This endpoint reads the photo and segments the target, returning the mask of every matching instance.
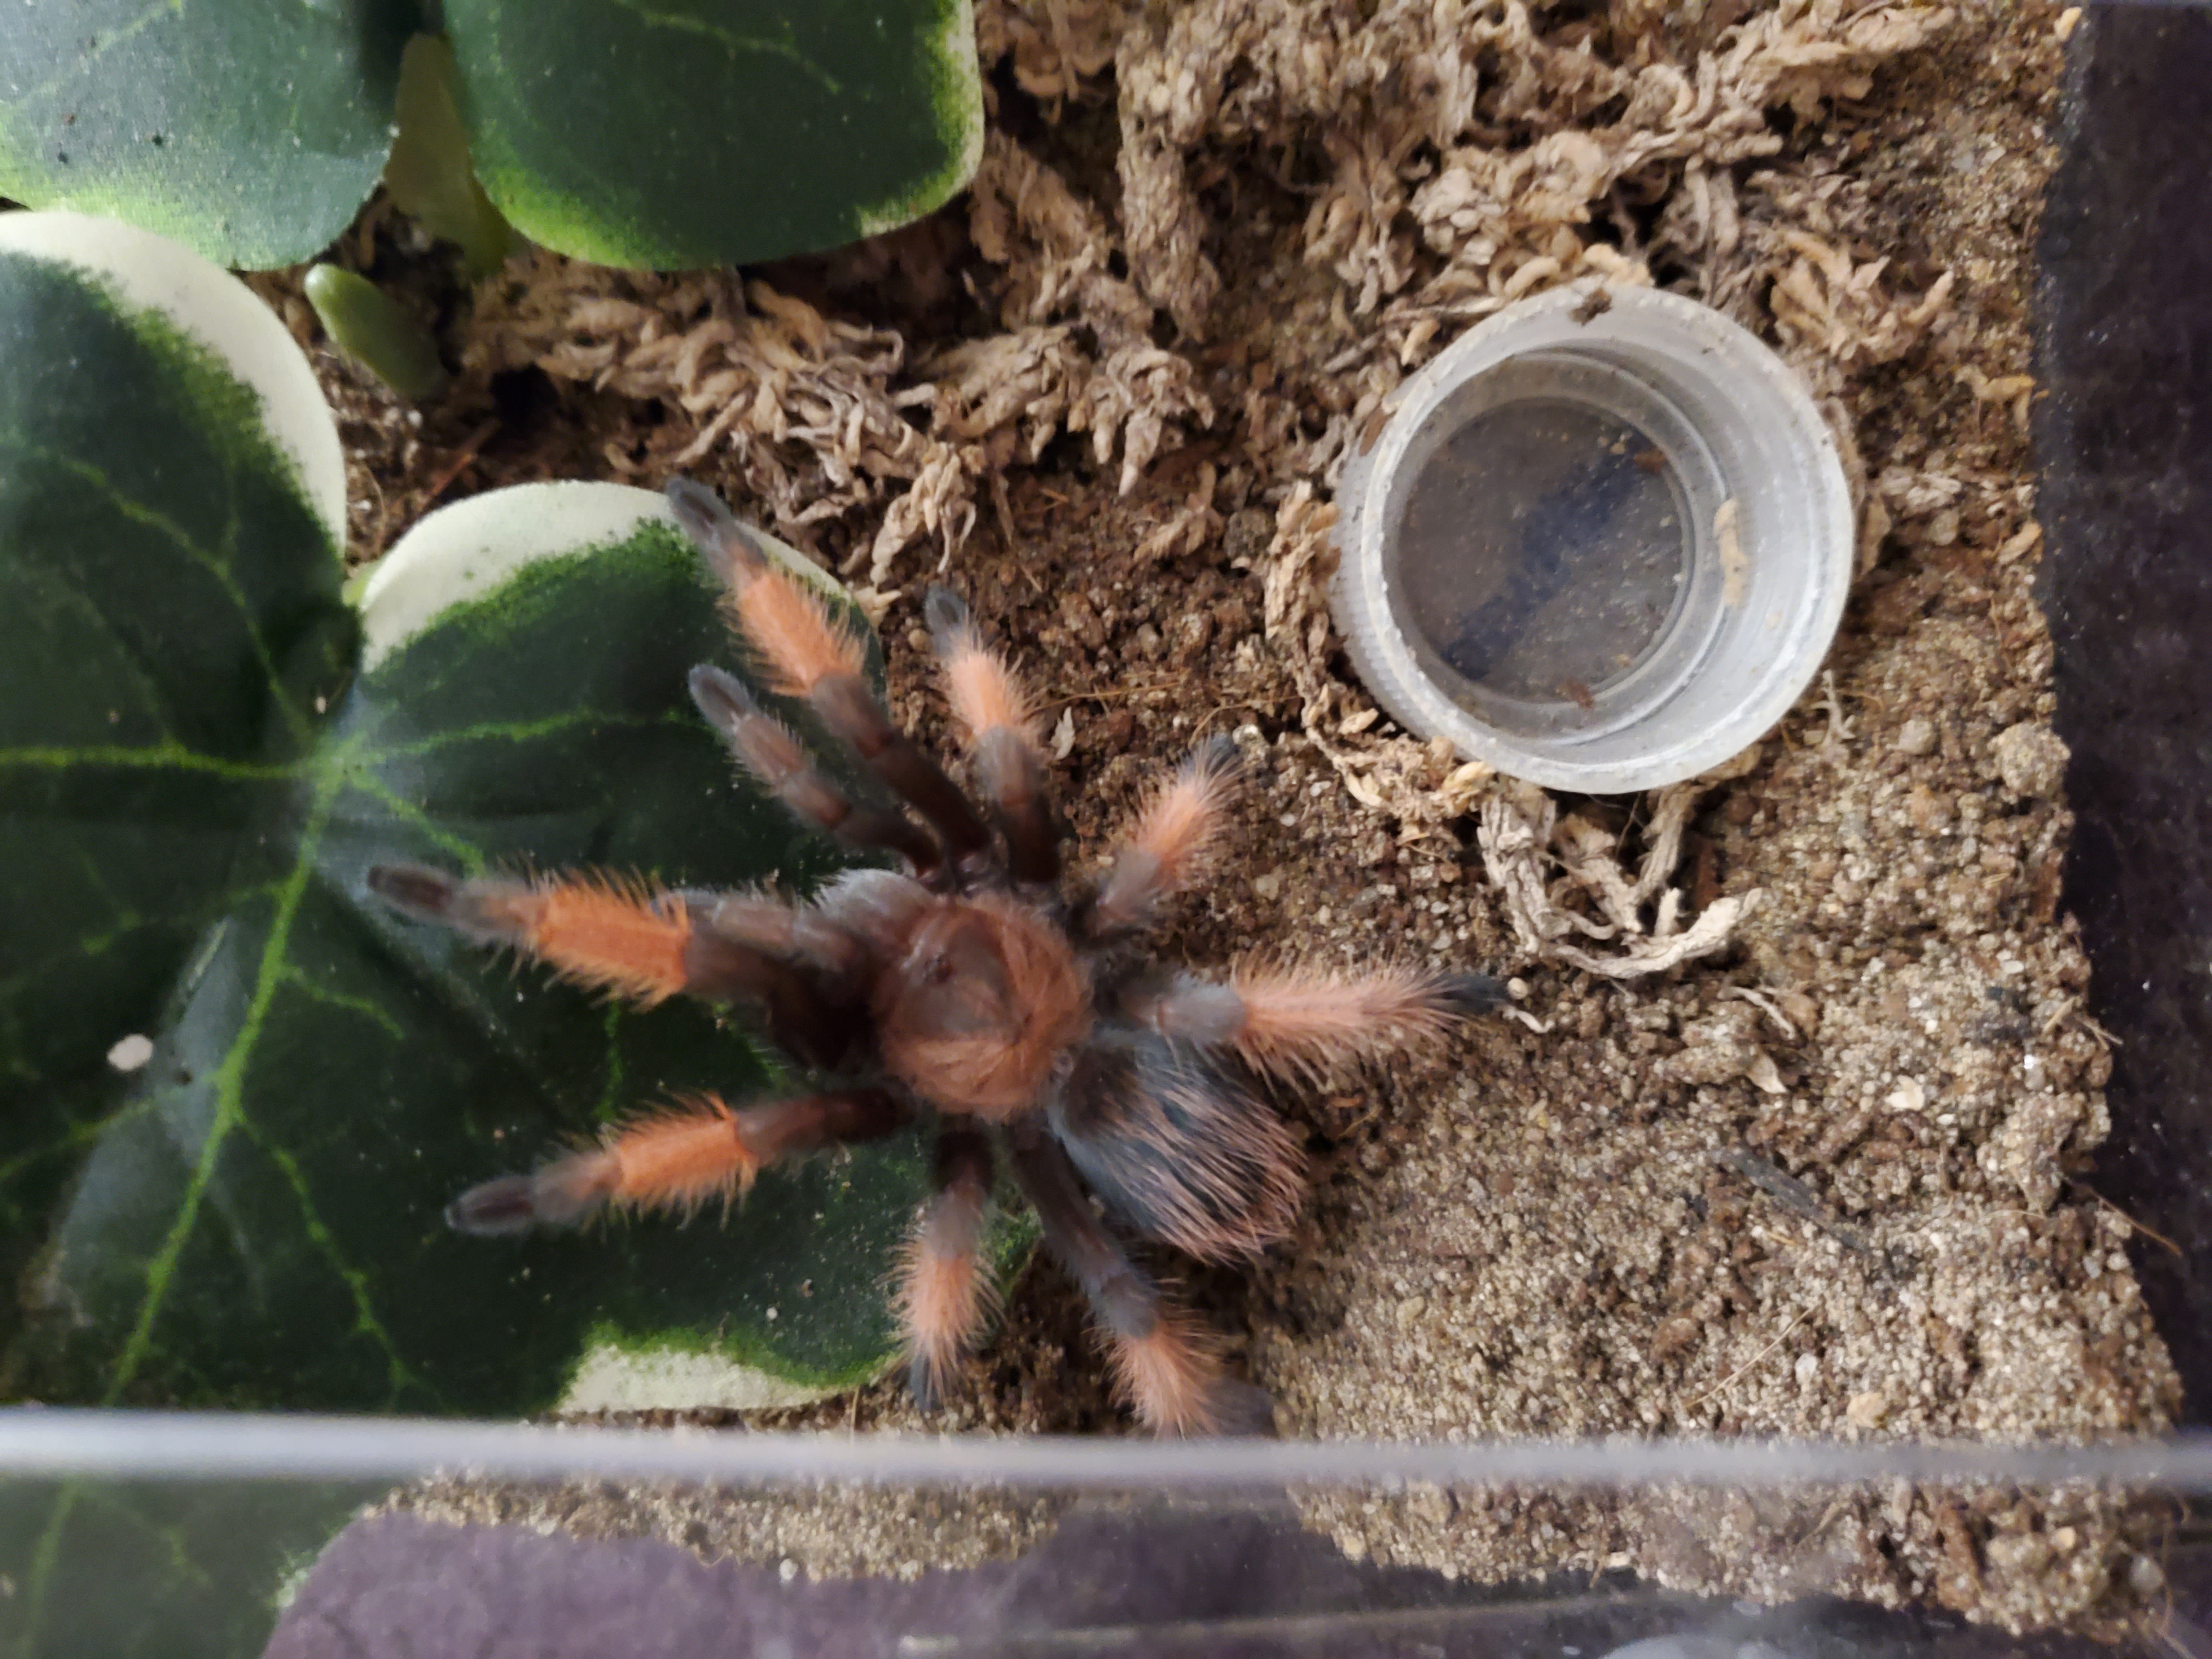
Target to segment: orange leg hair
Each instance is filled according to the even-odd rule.
[[[1018,881],[1042,884],[1059,880],[1060,828],[1047,789],[1045,760],[1028,693],[1003,659],[984,646],[964,604],[946,589],[933,586],[927,597],[925,610],[951,711],[965,732],[978,785],[1007,847],[1010,870]]]
[[[550,1162],[530,1175],[501,1177],[477,1186],[459,1197],[446,1212],[448,1224],[461,1232],[488,1236],[581,1223],[605,1206],[628,1211],[670,1210],[687,1216],[709,1200],[731,1200],[748,1191],[760,1170],[782,1158],[889,1134],[907,1120],[906,1108],[889,1091],[872,1089],[814,1095],[733,1109],[711,1096],[633,1119],[612,1131],[600,1145],[580,1148]]]
[[[961,1129],[941,1133],[936,1148],[937,1190],[919,1213],[902,1259],[894,1307],[908,1343],[910,1391],[921,1410],[932,1411],[940,1403],[953,1373],[968,1355],[995,1309],[996,1290],[981,1252],[988,1213],[992,1170],[988,1140],[975,1131]]]
[[[1358,1063],[1436,1042],[1459,1019],[1498,1005],[1503,988],[1486,975],[1438,973],[1402,966],[1343,975],[1315,966],[1247,963],[1236,969],[1228,985],[1213,985],[1181,975],[1164,988],[1143,987],[1124,1002],[1129,1015],[1167,1036],[1208,1046],[1231,1046],[1254,1068],[1310,1083],[1338,1077]]]
[[[718,668],[702,665],[692,670],[689,684],[693,700],[744,770],[799,817],[861,849],[882,848],[902,855],[918,876],[930,877],[943,866],[945,853],[932,836],[899,813],[858,805],[820,771],[788,726],[762,710],[743,683]]]
[[[1188,1316],[1165,1301],[1154,1282],[1133,1262],[1092,1212],[1064,1151],[1046,1133],[1027,1124],[1017,1126],[1010,1139],[1015,1174],[1037,1213],[1046,1243],[1077,1280],[1106,1340],[1115,1381],[1143,1425],[1163,1436],[1272,1432],[1272,1403],[1264,1391],[1227,1376],[1213,1343]]]
[[[765,1010],[775,1040],[811,1061],[829,1064],[842,1054],[851,1036],[850,1024],[823,988],[827,974],[793,963],[787,940],[800,927],[764,928],[757,939],[745,930],[746,920],[765,902],[739,898],[701,901],[684,895],[651,892],[641,884],[597,874],[465,879],[420,866],[379,866],[368,871],[368,886],[404,914],[448,927],[482,942],[511,946],[547,964],[569,981],[652,1006],[681,992],[718,1002],[757,1004]]]
[[[1164,898],[1185,886],[1200,872],[1223,827],[1223,811],[1240,764],[1232,741],[1218,737],[1193,755],[1147,803],[1088,907],[1087,932],[1094,938],[1107,938],[1150,926]]]
[[[679,522],[727,587],[731,620],[766,664],[774,690],[805,697],[827,726],[930,825],[956,865],[978,868],[988,861],[990,835],[972,805],[937,763],[895,724],[866,681],[859,640],[835,623],[821,597],[768,556],[712,491],[679,479],[666,492]]]
[[[726,608],[735,629],[757,651],[769,672],[772,690],[796,696],[806,697],[821,680],[860,675],[863,661],[860,639],[833,617],[821,593],[787,570],[757,544],[713,491],[681,479],[669,486],[668,497],[680,523],[725,586]]]

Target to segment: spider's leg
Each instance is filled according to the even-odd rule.
[[[1493,1008],[1504,1000],[1503,987],[1486,975],[1438,973],[1400,966],[1342,975],[1314,966],[1248,963],[1237,968],[1227,985],[1206,982],[1188,975],[1133,985],[1121,1000],[1124,1013],[1165,1037],[1208,1047],[1232,1047],[1250,1066],[1313,1082],[1338,1075],[1351,1066],[1441,1038],[1455,1021]]]
[[[1304,1196],[1304,1157],[1297,1136],[1256,1090],[1248,1072],[1194,1047],[1125,1027],[1103,1030],[1079,1049],[1048,1109],[1052,1131],[1086,1185],[1113,1215],[1144,1237],[1164,1242],[1202,1260],[1223,1261],[1256,1254],[1288,1235]]]
[[[935,1191],[919,1212],[903,1257],[895,1306],[909,1352],[909,1386],[916,1403],[924,1412],[936,1409],[952,1374],[969,1352],[993,1311],[997,1292],[981,1253],[994,1173],[988,1137],[971,1128],[947,1128],[939,1135],[935,1151]]]
[[[728,609],[738,628],[765,660],[775,690],[805,698],[836,734],[934,830],[956,866],[971,865],[988,853],[990,835],[972,805],[933,760],[898,728],[866,681],[859,640],[832,619],[822,598],[768,556],[711,491],[680,478],[668,485],[668,496],[680,523],[726,586]]]
[[[945,587],[932,587],[926,600],[925,612],[952,710],[967,733],[977,782],[1007,847],[1011,872],[1020,882],[1048,885],[1059,880],[1060,829],[1046,781],[1046,763],[1027,692],[1002,659],[982,644],[964,604]]]
[[[885,1090],[865,1089],[815,1095],[732,1109],[711,1096],[631,1120],[613,1131],[601,1145],[578,1149],[550,1161],[530,1175],[500,1177],[471,1188],[446,1211],[449,1225],[464,1233],[491,1235],[581,1223],[605,1206],[634,1211],[667,1209],[687,1215],[711,1199],[726,1202],[747,1191],[760,1170],[778,1159],[836,1145],[878,1139],[896,1130],[908,1116],[902,1100]]]
[[[1150,926],[1162,902],[1196,874],[1223,825],[1222,811],[1239,765],[1235,745],[1225,737],[1218,737],[1197,750],[1150,799],[1078,919],[1078,926],[1089,938],[1105,940]]]
[[[401,913],[454,929],[480,942],[512,947],[550,965],[564,979],[651,1006],[682,992],[720,1002],[757,1003],[765,1010],[773,1039],[809,1061],[832,1064],[851,1036],[851,1021],[839,1018],[838,1004],[807,971],[755,943],[724,914],[737,899],[705,909],[694,896],[650,893],[640,886],[599,875],[465,878],[419,866],[377,866],[368,872],[368,886]]]
[[[1269,1432],[1273,1405],[1263,1390],[1228,1377],[1200,1327],[1171,1304],[1093,1215],[1065,1151],[1033,1122],[1018,1126],[1009,1139],[1016,1178],[1036,1211],[1047,1243],[1076,1279],[1107,1339],[1116,1382],[1145,1425],[1162,1435]]]
[[[690,689],[696,705],[720,733],[728,749],[746,771],[798,817],[858,848],[890,850],[903,857],[919,877],[926,878],[942,867],[945,854],[934,838],[901,814],[855,804],[815,766],[795,734],[783,722],[763,710],[742,682],[717,667],[699,665],[690,675]]]

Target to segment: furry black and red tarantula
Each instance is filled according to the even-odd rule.
[[[1080,1286],[1103,1334],[1119,1388],[1144,1424],[1162,1433],[1253,1431],[1269,1426],[1267,1395],[1228,1376],[1212,1341],[1133,1258],[1122,1238],[1158,1241],[1208,1261],[1254,1255],[1285,1235],[1302,1199],[1302,1147],[1261,1092],[1266,1079],[1307,1079],[1442,1034],[1452,1020],[1496,1001],[1492,980],[1389,967],[1356,975],[1249,963],[1218,983],[1152,963],[1135,945],[1169,897],[1203,871],[1236,770],[1234,745],[1218,738],[1158,788],[1101,874],[1067,879],[1033,712],[1022,687],[949,592],[933,590],[925,610],[981,809],[893,721],[863,677],[861,644],[704,489],[679,481],[668,492],[680,521],[725,586],[729,617],[775,691],[803,700],[888,796],[872,805],[817,767],[794,733],[726,672],[701,665],[690,677],[693,698],[747,772],[806,823],[905,866],[848,871],[804,903],[761,892],[655,892],[597,874],[465,879],[419,866],[378,866],[368,884],[402,912],[534,957],[571,981],[650,1004],[680,993],[757,1009],[772,1041],[807,1069],[838,1080],[818,1091],[734,1106],[703,1097],[640,1116],[535,1170],[472,1188],[447,1211],[453,1226],[482,1235],[575,1224],[605,1208],[678,1211],[741,1194],[776,1159],[884,1136],[919,1116],[935,1121],[935,1187],[912,1227],[895,1299],[917,1401],[930,1408],[988,1322],[995,1293],[980,1251],[1000,1156],[1036,1212],[1045,1241]]]

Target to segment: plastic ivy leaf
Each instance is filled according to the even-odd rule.
[[[125,1480],[66,1481],[10,1480],[0,1485],[0,1569],[7,1573],[11,1593],[0,1600],[0,1659],[47,1659],[51,1656],[99,1656],[100,1659],[259,1659],[284,1603],[321,1550],[357,1510],[389,1492],[388,1481]]]
[[[498,209],[520,230],[556,251],[611,264],[664,268],[743,264],[836,246],[922,216],[965,185],[979,158],[984,123],[970,0],[832,0],[802,7],[772,0],[698,0],[609,7],[594,0],[446,0],[442,19],[462,94],[456,115],[444,77],[447,47],[416,36],[428,8],[413,0],[331,0],[271,9],[264,0],[11,0],[0,40],[0,198],[105,214],[165,233],[225,264],[257,268],[305,261],[328,246],[351,220],[385,166],[395,117],[408,126],[393,156],[392,191],[465,247],[472,276],[495,267],[505,244]],[[415,74],[403,89],[399,67],[411,36]]]
[[[109,216],[166,234],[225,265],[258,267],[290,264],[324,248],[348,225],[374,185],[387,153],[401,47],[418,22],[415,0],[319,0],[318,3],[272,6],[264,0],[202,0],[164,5],[141,0],[10,0],[0,36],[0,195],[38,207],[66,207]]]
[[[444,19],[459,70],[477,170],[492,202],[521,233],[558,252],[608,264],[663,269],[745,263],[841,245],[922,216],[965,186],[980,156],[983,122],[970,0],[828,0],[805,6],[770,0],[690,0],[690,3],[606,5],[595,0],[447,0]]]
[[[511,229],[488,199],[472,169],[465,129],[459,109],[457,82],[450,45],[440,36],[419,35],[409,42],[404,55],[397,98],[395,134],[383,179],[393,202],[426,229],[459,247],[464,279],[479,283],[497,270],[514,249]]]
[[[600,1004],[392,915],[363,891],[368,865],[416,860],[460,869],[589,862],[687,886],[815,879],[833,854],[737,781],[684,690],[694,662],[740,668],[689,549],[658,495],[611,485],[533,486],[477,498],[432,516],[376,568],[356,619],[338,592],[337,452],[328,410],[286,400],[308,371],[287,334],[244,288],[161,239],[70,215],[0,215],[0,861],[21,878],[0,888],[0,1261],[20,1291],[0,1312],[0,1388],[46,1401],[510,1414],[570,1403],[738,1404],[805,1396],[879,1370],[893,1345],[881,1288],[925,1174],[911,1138],[777,1173],[729,1217],[501,1242],[459,1237],[441,1222],[454,1192],[669,1093],[710,1087],[736,1097],[772,1082],[768,1061],[741,1033],[692,1005],[638,1012]]]

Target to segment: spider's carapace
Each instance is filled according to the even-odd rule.
[[[658,892],[599,874],[465,879],[421,866],[378,866],[368,884],[403,912],[535,957],[572,981],[648,1004],[680,993],[757,1010],[772,1039],[806,1068],[840,1080],[822,1092],[734,1106],[708,1097],[635,1117],[598,1144],[469,1190],[448,1211],[456,1228],[485,1234],[576,1223],[608,1206],[681,1212],[744,1191],[767,1164],[818,1149],[881,1137],[921,1115],[936,1122],[935,1187],[910,1232],[896,1298],[918,1401],[936,1402],[988,1322],[994,1292],[981,1254],[1000,1158],[1094,1311],[1122,1392],[1143,1422],[1162,1433],[1255,1431],[1270,1425],[1266,1395],[1229,1376],[1206,1335],[1130,1255],[1125,1235],[1216,1261],[1256,1254],[1286,1234],[1304,1193],[1299,1142],[1261,1095],[1264,1076],[1306,1080],[1442,1035],[1453,1020],[1496,1003],[1490,979],[1393,967],[1360,973],[1247,963],[1217,982],[1153,963],[1135,945],[1165,901],[1204,867],[1235,773],[1235,748],[1222,738],[1202,749],[1158,789],[1101,875],[1067,878],[1034,717],[1023,688],[949,592],[933,590],[926,611],[981,808],[891,719],[863,677],[861,649],[813,589],[771,559],[710,491],[681,481],[669,489],[678,518],[725,585],[729,617],[776,691],[804,699],[879,787],[882,801],[859,799],[816,766],[796,736],[731,675],[703,665],[691,673],[692,696],[746,771],[805,821],[905,866],[848,872],[805,903],[760,893]]]

